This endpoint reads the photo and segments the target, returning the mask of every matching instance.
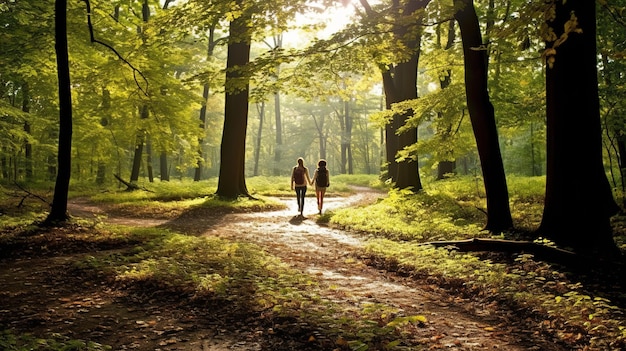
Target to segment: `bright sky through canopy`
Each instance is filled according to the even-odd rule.
[[[310,25],[320,25],[321,29],[315,33],[305,33],[300,30],[294,30],[284,34],[285,47],[299,47],[306,46],[311,41],[315,39],[325,39],[329,37],[333,34],[341,30],[351,21],[354,14],[354,6],[348,2],[342,5],[342,2],[337,1],[337,6],[326,8],[322,13],[310,13],[297,15],[296,22],[297,26]]]

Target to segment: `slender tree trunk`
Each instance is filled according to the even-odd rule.
[[[141,165],[144,143],[144,136],[143,131],[139,131],[136,137],[135,149],[134,151],[133,162],[131,170],[130,183],[134,183],[138,181]]]
[[[203,89],[203,104],[200,110],[200,123],[199,127],[204,131],[206,130],[206,112],[209,93],[210,88],[208,83],[205,83]],[[199,141],[198,154],[198,160],[197,165],[195,169],[194,176],[194,181],[200,181],[202,178],[203,166],[205,162],[202,147],[204,140],[202,137]]]
[[[275,121],[275,138],[276,145],[274,151],[274,175],[281,175],[281,170],[282,150],[283,146],[282,135],[282,120],[280,104],[280,93],[276,92],[274,95]]]
[[[353,118],[354,118],[352,110],[350,108],[350,101],[347,101],[346,104],[345,127],[345,135],[346,139],[345,143],[347,162],[347,174],[354,174],[353,166],[352,143]]]
[[[282,132],[282,123],[281,106],[280,91],[277,91],[274,95],[275,129],[276,127],[275,134],[275,141],[276,143],[274,151],[274,175],[277,176],[281,174],[282,170],[281,164],[283,147]],[[282,48],[283,44],[283,36],[281,35],[274,36],[275,48]],[[276,77],[278,80],[280,73],[280,64],[276,68]]]
[[[160,170],[160,180],[163,181],[169,181],[170,177],[168,165],[168,161],[167,152],[163,151],[160,154],[159,158]]]
[[[487,85],[487,52],[482,43],[479,24],[472,0],[455,0],[455,4],[460,8],[455,15],[460,27],[464,55],[465,75],[465,82],[468,108],[477,145],[484,181],[487,200],[487,221],[485,229],[494,232],[499,232],[512,228],[513,224],[510,209],[507,184],[499,145],[494,108],[490,101]]]
[[[241,68],[249,64],[251,41],[247,26],[249,15],[244,14],[234,19],[230,24],[230,30],[227,59],[226,88],[224,123],[220,155],[221,160],[218,185],[216,195],[226,198],[234,199],[240,196],[250,196],[245,181],[245,150],[248,115],[249,83],[245,76],[245,72],[241,72]],[[240,79],[246,79],[243,87],[232,85]]]
[[[573,14],[577,17],[577,26],[583,31],[567,33],[567,39],[555,48],[556,54],[548,58],[548,65],[546,77],[547,128],[547,170],[545,203],[542,221],[537,233],[565,246],[570,246],[579,252],[593,252],[604,255],[619,253],[613,240],[610,219],[618,210],[603,165],[597,75],[595,2],[584,0],[571,0],[566,2],[554,1],[556,17],[553,22],[548,23],[558,37],[563,34],[563,30]],[[584,172],[581,171],[581,160],[584,160]],[[547,47],[553,47],[554,42],[549,42]]]
[[[207,105],[210,91],[210,87],[209,82],[205,82],[203,89],[203,103],[201,108],[199,117],[200,121],[200,128],[204,131],[206,128],[206,119]],[[194,173],[194,181],[199,181],[202,179],[202,175],[205,161],[202,148],[203,142],[203,138],[199,139],[198,160],[197,166]],[[210,59],[214,53],[214,49],[216,45],[219,40],[215,40],[215,29],[218,23],[212,23],[209,32],[208,44],[207,53],[207,59]]]
[[[148,137],[148,139],[146,143],[146,167],[148,178],[150,183],[154,183],[154,176],[152,163],[152,142],[150,137]]]
[[[446,175],[455,173],[456,167],[456,162],[452,151],[447,151],[442,156],[446,158],[438,162],[437,169],[437,180],[445,179]],[[447,39],[445,46],[442,48],[445,50],[450,50],[455,42],[456,34],[455,27],[455,23],[452,19],[448,24]],[[447,69],[444,74],[444,78],[440,80],[440,87],[442,90],[446,89],[450,86],[452,79],[452,69]],[[445,130],[442,134],[445,139],[452,138],[453,125],[449,123],[445,126]],[[439,118],[443,118],[443,112],[438,112]]]
[[[137,182],[141,165],[143,148],[146,141],[146,134],[145,130],[138,130],[136,140],[137,142],[134,151],[135,153],[133,158],[133,162],[131,170],[131,175],[130,182]],[[144,24],[147,23],[150,17],[150,9],[148,4],[148,0],[144,0],[142,6],[142,17]],[[149,116],[149,107],[145,104],[139,108],[140,112],[140,119],[147,119]],[[138,28],[139,35],[143,33],[143,28],[139,27]],[[148,162],[148,171],[151,172],[151,166]],[[150,181],[152,182],[152,177]]]
[[[24,143],[25,161],[24,167],[26,180],[31,180],[33,176],[32,144],[27,138]],[[27,82],[22,85],[22,111],[26,113],[30,113],[30,97],[29,86]],[[29,121],[24,121],[24,132],[29,135],[31,135],[31,125]]]
[[[259,125],[257,135],[256,143],[254,153],[254,170],[253,175],[258,177],[259,173],[258,170],[260,155],[262,136],[263,127],[265,110],[265,102],[261,102],[259,105],[257,102],[257,108],[259,116]]]
[[[324,131],[325,122],[325,118],[322,114],[319,119],[313,114],[312,113],[312,117],[315,123],[318,136],[319,144],[319,155],[320,159],[326,159],[326,135]]]
[[[132,168],[131,173],[130,181],[131,183],[139,181],[138,180],[142,162],[143,149],[146,142],[146,131],[142,129],[137,132]],[[148,119],[149,115],[148,105],[144,105],[139,108],[140,119]]]
[[[55,45],[57,61],[59,99],[59,134],[58,153],[57,157],[58,163],[58,167],[52,204],[50,212],[43,224],[52,224],[60,222],[64,222],[68,220],[67,205],[70,179],[71,175],[71,154],[72,132],[72,114],[71,91],[69,61],[67,35],[67,20],[66,16],[67,6],[67,0],[55,0]]]

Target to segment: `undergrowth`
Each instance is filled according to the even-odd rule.
[[[388,196],[376,203],[354,209],[335,210],[329,223],[348,229],[366,233],[371,237],[363,253],[374,264],[421,279],[437,279],[439,284],[455,294],[462,293],[469,299],[494,303],[526,314],[527,323],[533,323],[537,329],[549,334],[569,346],[589,350],[618,350],[626,347],[626,327],[623,308],[615,301],[605,297],[562,268],[538,261],[529,255],[514,256],[512,261],[496,263],[478,256],[445,249],[437,249],[425,242],[441,240],[456,240],[492,236],[481,229],[485,222],[486,202],[483,189],[476,178],[458,177],[442,181],[430,182],[418,193],[392,189]],[[530,231],[537,227],[541,219],[545,177],[509,177],[510,204],[515,226],[523,231]],[[618,234],[615,241],[623,246],[623,235]],[[620,222],[616,221],[614,227],[618,227]]]
[[[109,278],[118,288],[136,290],[146,293],[151,291],[172,292],[178,296],[185,296],[197,303],[216,301],[235,304],[264,315],[273,314],[284,317],[294,317],[309,324],[312,330],[323,330],[316,341],[333,348],[338,346],[353,349],[364,349],[374,345],[374,349],[390,348],[400,343],[402,333],[427,320],[422,316],[398,316],[396,310],[381,304],[351,307],[341,306],[322,297],[315,278],[292,269],[275,257],[268,254],[254,244],[235,242],[217,238],[189,236],[155,229],[143,229],[137,232],[133,228],[128,235],[146,238],[144,243],[123,255],[117,253],[105,256],[93,256],[76,264],[75,268],[83,272],[96,272]]]
[[[395,190],[374,204],[328,212],[321,218],[333,225],[368,234],[370,239],[360,256],[376,266],[420,279],[435,280],[439,286],[470,301],[516,312],[516,320],[510,320],[550,336],[573,349],[590,350],[618,350],[626,348],[626,327],[623,308],[609,298],[593,293],[593,289],[560,268],[522,254],[497,261],[481,255],[465,254],[449,249],[437,249],[423,242],[438,240],[452,240],[490,236],[482,228],[485,221],[485,197],[479,179],[460,177],[437,182],[427,182],[424,190],[416,194]],[[322,298],[315,278],[295,271],[254,245],[215,238],[187,236],[158,229],[133,229],[108,227],[115,235],[97,227],[79,239],[98,241],[97,237],[128,238],[134,249],[107,255],[94,255],[76,264],[75,269],[108,277],[118,288],[177,292],[196,301],[222,301],[243,304],[252,311],[298,318],[326,332],[329,346],[355,350],[378,349],[402,349],[404,337],[425,323],[427,317],[398,315],[397,311],[382,303],[347,307]],[[249,187],[261,200],[224,201],[213,197],[215,183],[184,182],[153,185],[153,191],[100,193],[92,198],[132,211],[175,212],[200,207],[245,211],[264,210],[275,205],[264,197],[272,195],[293,195],[286,177],[256,177],[249,180]],[[540,222],[545,178],[512,178],[508,179],[512,214],[518,228],[532,230]],[[351,185],[384,186],[373,177],[363,176],[352,182],[348,176],[331,176],[331,187],[338,192],[353,192]],[[0,345],[30,342],[28,337],[4,333]],[[16,215],[2,224],[25,225],[27,216]],[[623,236],[617,236],[617,243],[624,245]],[[46,342],[68,343],[63,340]]]
[[[534,260],[532,256],[521,254],[513,262],[506,264],[493,262],[473,255],[417,243],[401,242],[385,239],[372,239],[364,249],[363,255],[381,266],[420,278],[437,279],[439,285],[464,296],[469,299],[486,303],[495,303],[502,307],[517,311],[518,322],[535,324],[535,328],[551,334],[568,345],[587,350],[620,350],[626,348],[626,324],[623,319],[623,310],[605,298],[590,296],[581,282],[571,281],[565,273],[546,263]]]

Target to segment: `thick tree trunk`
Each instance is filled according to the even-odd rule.
[[[472,0],[455,0],[455,5],[459,7],[455,17],[460,27],[464,56],[466,96],[469,113],[478,149],[484,181],[487,200],[487,221],[485,229],[494,232],[499,232],[512,228],[513,224],[510,209],[507,184],[499,145],[494,108],[490,101],[487,84],[487,52],[482,43],[479,24]]]
[[[560,245],[573,247],[577,251],[584,252],[593,251],[604,254],[614,254],[618,252],[612,237],[610,219],[618,210],[602,163],[602,147],[597,76],[595,2],[584,0],[572,0],[565,2],[555,1],[556,19],[549,24],[558,37],[563,33],[563,29],[573,13],[577,18],[578,26],[582,31],[578,33],[568,33],[567,39],[555,48],[556,54],[548,58],[549,63],[546,76],[547,130],[547,170],[545,203],[542,221],[537,233],[553,240]],[[547,43],[549,47],[554,43]]]
[[[420,24],[413,23],[412,25],[401,24],[394,27],[394,36],[412,51],[408,60],[399,63],[394,67],[383,72],[383,84],[386,97],[386,104],[389,109],[392,104],[417,98],[417,71],[420,52],[421,34],[415,26]],[[412,115],[412,110],[403,114],[395,115],[392,121],[387,125],[385,133],[386,138],[386,147],[389,176],[397,188],[409,188],[416,192],[422,189],[417,156],[413,159],[408,159],[401,162],[396,162],[397,152],[417,142],[417,128],[411,128],[397,136],[398,129],[403,126],[408,118]],[[401,16],[412,16],[418,11],[424,9],[431,0],[409,0],[403,7]],[[395,2],[399,9],[399,2]]]
[[[56,0],[55,5],[55,36],[56,40],[55,45],[57,61],[59,100],[59,137],[57,161],[58,167],[52,204],[50,212],[43,224],[52,224],[68,220],[67,205],[70,179],[71,175],[71,154],[72,132],[72,114],[71,91],[69,61],[67,35],[67,20],[66,16],[67,6],[67,0]]]
[[[240,196],[250,196],[245,181],[245,148],[248,117],[249,83],[241,70],[249,63],[250,51],[250,36],[247,29],[248,16],[244,15],[233,20],[230,24],[230,33],[228,46],[224,124],[221,147],[221,160],[218,185],[216,195],[233,200]],[[247,80],[242,86],[234,86],[237,81],[243,79]]]

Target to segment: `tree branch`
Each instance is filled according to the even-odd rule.
[[[85,2],[87,11],[87,20],[89,31],[90,37],[90,41],[104,46],[110,50],[121,60],[125,63],[131,68],[133,72],[133,76],[137,86],[142,93],[146,96],[148,96],[148,86],[149,84],[147,79],[141,71],[133,66],[129,61],[122,57],[120,53],[114,48],[110,45],[99,40],[95,39],[91,17],[91,9],[90,0],[82,0]],[[138,80],[137,75],[141,76],[146,85],[145,90],[141,85]]]

